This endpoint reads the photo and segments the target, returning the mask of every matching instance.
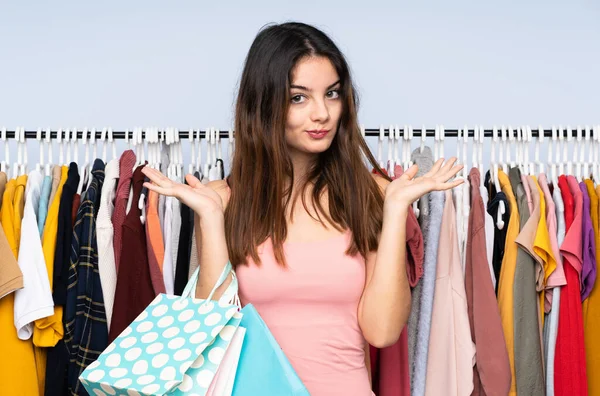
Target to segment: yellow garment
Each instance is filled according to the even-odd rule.
[[[596,395],[600,394],[600,338],[597,333],[600,326],[600,287],[597,280],[589,296],[583,303],[584,339],[585,339],[586,365],[589,395]],[[600,231],[599,227],[600,211],[599,203],[600,195],[600,184],[594,191],[594,184],[590,179],[586,179],[585,182],[590,198],[590,203],[592,223],[594,231],[596,247],[596,262],[597,268],[600,268]]]
[[[511,370],[511,386],[509,395],[516,395],[515,371],[514,350],[514,312],[513,308],[514,294],[513,290],[514,280],[517,258],[517,245],[515,241],[519,233],[519,214],[516,200],[508,177],[502,170],[498,170],[498,177],[501,188],[509,201],[510,211],[509,221],[507,225],[507,230],[505,246],[498,288],[498,301],[503,329]]]
[[[17,250],[18,250],[20,246],[21,232],[21,228],[22,220],[24,212],[25,196],[25,191],[28,175],[20,175],[16,180],[16,184],[13,201],[13,226]]]
[[[63,187],[67,178],[68,166],[61,166],[61,176],[54,199],[49,205],[48,212],[43,232],[42,241],[42,248],[48,274],[51,289],[53,284],[54,257],[56,245],[58,221],[58,213]],[[59,340],[63,338],[64,334],[64,329],[62,321],[63,306],[54,306],[54,315],[36,320],[33,333],[33,342],[36,347],[51,347],[56,345]],[[38,366],[38,373],[41,377],[40,382],[45,385],[46,359],[45,349],[41,348],[35,349],[39,353]]]
[[[14,322],[14,294],[12,293],[0,299],[0,393],[4,395],[39,395],[39,386],[34,351],[31,339],[23,341],[18,338]],[[2,200],[3,204],[0,213],[1,222],[12,252],[17,259],[18,248],[14,232],[14,198],[17,181],[13,179],[8,182]]]
[[[543,287],[540,293],[540,297],[538,309],[539,309],[541,328],[543,330],[544,320],[545,289],[549,275],[555,271],[557,263],[555,258],[553,255],[546,219],[546,208],[545,197],[537,179],[535,176],[531,176],[531,177],[535,184],[540,197],[540,220],[538,224],[533,247],[534,251],[541,259],[544,270],[544,274]]]

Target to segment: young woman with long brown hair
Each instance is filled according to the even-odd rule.
[[[291,22],[264,27],[250,47],[241,78],[235,113],[235,150],[228,179],[204,185],[190,174],[185,177],[189,185],[174,182],[147,166],[143,171],[152,182],[144,185],[158,193],[176,197],[195,211],[196,238],[201,268],[196,293],[197,298],[206,298],[228,260],[237,271],[241,304],[253,303],[312,395],[372,395],[365,359],[365,341],[380,348],[390,345],[397,340],[407,320],[410,307],[410,295],[405,266],[405,221],[412,202],[430,191],[448,189],[461,184],[461,180],[449,181],[460,169],[453,158],[446,163],[441,159],[423,177],[416,177],[416,166],[406,170],[402,177],[392,181],[381,171],[360,132],[357,120],[358,100],[344,56],[328,36],[313,26]],[[373,175],[363,160],[363,152],[379,174]],[[219,288],[216,298],[226,289],[229,281]]]

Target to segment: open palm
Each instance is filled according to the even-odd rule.
[[[394,180],[387,186],[385,194],[385,202],[402,205],[409,205],[413,202],[429,192],[451,189],[463,183],[463,179],[448,181],[452,178],[463,168],[463,165],[454,165],[456,161],[456,157],[452,157],[445,164],[443,157],[437,160],[429,172],[419,177],[414,177],[417,174],[418,168],[416,164],[407,169],[402,176]]]
[[[151,183],[145,181],[144,185],[150,190],[166,196],[173,196],[189,207],[200,216],[217,213],[223,213],[224,209],[222,198],[215,190],[203,184],[195,177],[191,174],[186,174],[186,180],[188,184],[179,183],[170,179],[157,170],[146,166],[141,171],[150,179]]]

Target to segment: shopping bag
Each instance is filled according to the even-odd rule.
[[[190,280],[181,296],[158,295],[153,301],[107,348],[98,359],[87,367],[79,378],[89,394],[185,395],[191,393],[205,395],[231,342],[243,316],[239,309],[239,301],[232,297],[232,291],[226,294],[218,301],[212,301],[213,294],[231,272],[234,278],[228,290],[235,290],[237,297],[237,280],[229,262],[206,300],[192,298],[197,280],[197,273]]]
[[[227,350],[215,377],[208,390],[206,396],[231,396],[241,351],[245,334],[245,329],[240,326],[236,330],[230,345]]]
[[[240,311],[243,315],[239,328],[245,328],[245,334],[232,393],[235,396],[276,395],[281,396],[305,396],[310,395],[272,334],[252,304],[248,304]]]

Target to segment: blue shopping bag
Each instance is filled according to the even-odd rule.
[[[245,328],[245,336],[239,360],[233,390],[233,396],[275,395],[280,396],[301,396],[310,395],[272,334],[252,304],[248,304],[241,311],[243,316],[239,327]]]
[[[88,366],[79,377],[89,394],[187,395],[191,393],[204,396],[214,377],[243,316],[239,309],[239,300],[237,300],[237,282],[230,263],[224,269],[217,283],[206,300],[192,298],[197,281],[197,272],[193,275],[181,296],[158,295],[153,301],[106,349],[97,360]],[[227,293],[218,301],[212,301],[212,295],[225,280],[233,272],[233,279]]]

